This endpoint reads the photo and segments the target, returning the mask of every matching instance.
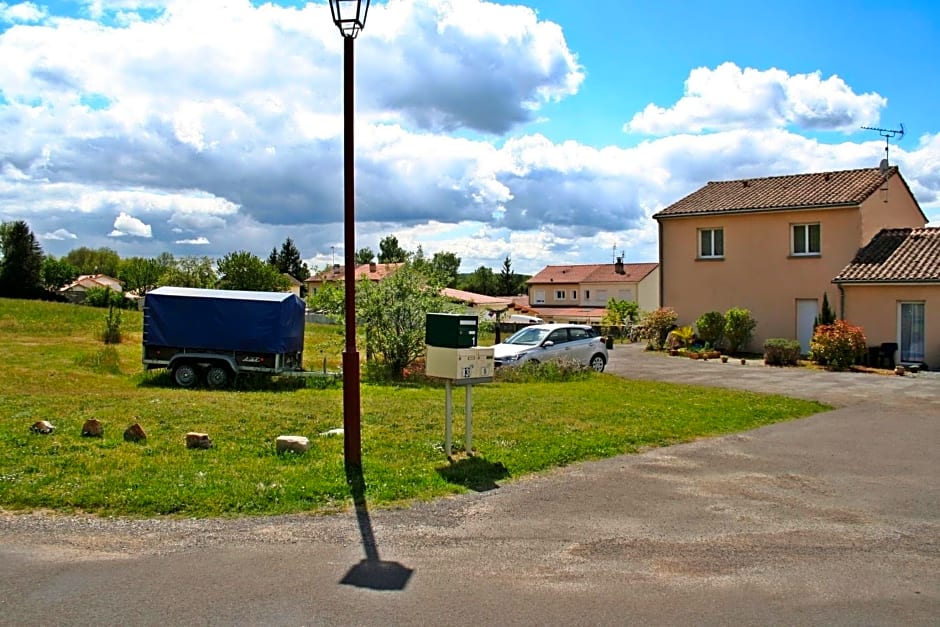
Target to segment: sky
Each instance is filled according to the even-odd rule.
[[[879,166],[887,140],[869,127],[906,131],[890,139],[889,161],[898,166],[933,227],[940,222],[940,2],[793,0],[785,3],[597,0],[374,0],[355,46],[356,247],[378,250],[380,239],[393,234],[405,249],[456,253],[465,273],[483,265],[498,270],[508,255],[515,271],[531,274],[550,264],[658,261],[657,226],[651,215],[711,181]],[[0,221],[26,220],[46,254],[61,256],[78,247],[109,247],[123,256],[220,256],[244,249],[264,259],[290,236],[312,269],[343,260],[343,42],[325,1],[173,0],[0,1]]]

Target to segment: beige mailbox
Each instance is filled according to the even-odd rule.
[[[433,346],[427,346],[426,363],[426,375],[451,380],[457,383],[480,383],[493,381],[494,373],[494,351],[493,347],[449,348]]]

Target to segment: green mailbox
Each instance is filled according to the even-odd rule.
[[[477,346],[478,317],[471,315],[452,314],[438,313],[427,313],[426,318],[426,334],[425,343],[430,346],[449,348],[468,348]]]

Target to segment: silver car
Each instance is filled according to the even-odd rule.
[[[523,328],[501,343],[493,345],[495,367],[520,365],[524,363],[536,363],[548,361],[569,360],[588,365],[597,372],[602,372],[608,360],[608,355],[605,341],[591,326],[572,324],[539,324]]]

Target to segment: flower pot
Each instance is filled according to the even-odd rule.
[[[895,374],[899,376],[904,376],[904,375],[906,371],[905,367],[902,365],[897,365],[895,369]]]
[[[688,353],[689,358],[696,360],[700,359],[701,358],[701,354],[696,352],[692,352]]]
[[[677,356],[680,354],[679,353],[678,349],[670,349],[669,351],[669,355],[672,356]]]
[[[746,365],[746,359],[743,359],[743,357],[740,361],[741,365]]]
[[[724,355],[720,357],[722,363],[727,363],[728,361],[728,356],[724,356]]]

